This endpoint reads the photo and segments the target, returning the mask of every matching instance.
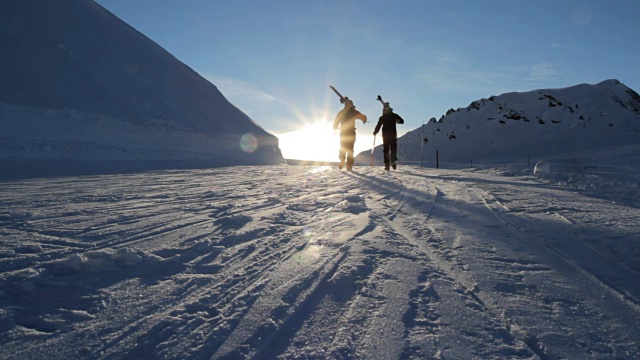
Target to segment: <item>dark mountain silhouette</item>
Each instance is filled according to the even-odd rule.
[[[0,160],[42,160],[83,159],[89,161],[159,161],[168,160],[215,165],[274,164],[282,161],[277,138],[260,127],[245,114],[227,101],[216,87],[155,43],[94,2],[87,0],[8,0],[0,2],[0,45],[3,50],[0,66],[0,122],[5,131],[0,136]]]

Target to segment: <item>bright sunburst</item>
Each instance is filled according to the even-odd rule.
[[[313,161],[324,161],[337,162],[340,144],[339,134],[333,132],[333,121],[341,106],[335,104],[337,98],[328,90],[322,104],[313,104],[310,108],[302,109],[297,107],[295,103],[289,104],[291,112],[302,126],[292,131],[278,134],[279,146],[285,159]],[[355,155],[363,151],[371,149],[373,137],[371,133],[376,125],[369,122],[365,125],[358,121],[354,151]]]
[[[339,136],[335,134],[332,129],[332,122],[322,119],[318,119],[311,123],[295,131],[278,135],[279,141],[279,145],[284,157],[288,159],[322,161],[337,161],[339,146]]]
[[[338,155],[340,143],[338,134],[335,134],[332,128],[332,121],[322,119],[318,119],[313,122],[295,131],[278,135],[280,148],[283,154],[286,159],[317,161],[338,161]],[[368,123],[358,127],[355,149],[355,156],[362,151],[371,149],[373,137],[370,133],[374,127]]]

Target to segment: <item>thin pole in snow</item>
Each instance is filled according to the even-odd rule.
[[[373,144],[371,149],[370,162],[370,167],[374,166],[373,165],[374,159],[374,151],[376,139],[376,135],[374,135]]]
[[[424,121],[423,119],[422,130],[421,148],[421,167],[423,167],[423,160],[424,154],[423,156],[424,144]]]

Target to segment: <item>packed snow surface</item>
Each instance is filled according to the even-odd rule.
[[[336,168],[275,165],[24,180],[4,180],[0,186],[0,359],[109,359],[163,358],[168,359],[324,359],[328,358],[385,359],[435,358],[440,359],[640,359],[640,216],[637,169],[599,168],[575,173],[550,167],[549,172],[534,176],[532,168],[509,167],[489,169],[448,170],[403,166],[391,174],[378,167],[356,167],[354,172],[341,172]]]

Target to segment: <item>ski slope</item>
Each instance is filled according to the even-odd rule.
[[[607,169],[606,173],[621,172],[619,186],[596,186],[597,175],[573,176],[574,182],[561,181],[568,173],[534,177],[532,168],[446,170],[401,166],[397,172],[385,173],[381,167],[356,167],[354,172],[340,172],[337,168],[282,165],[154,172],[131,174],[2,181],[0,194],[0,359],[107,359],[161,358],[166,359],[401,359],[424,358],[447,359],[585,359],[640,359],[640,213],[637,169]]]

